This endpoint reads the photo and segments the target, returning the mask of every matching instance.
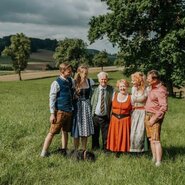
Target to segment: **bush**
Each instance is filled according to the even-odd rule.
[[[13,71],[13,67],[9,65],[8,66],[6,65],[0,65],[0,70],[5,71]]]
[[[55,66],[54,67],[48,64],[46,66],[46,70],[58,70],[59,68]]]

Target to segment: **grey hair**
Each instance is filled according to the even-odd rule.
[[[108,77],[108,73],[107,73],[103,71],[101,73],[100,71],[97,75],[97,76],[99,80],[102,76],[106,76],[107,79]]]

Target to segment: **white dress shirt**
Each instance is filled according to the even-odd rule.
[[[98,88],[99,88],[99,93],[97,105],[95,110],[95,114],[99,116],[106,116],[107,114],[107,108],[105,99],[107,91],[106,93],[106,87],[102,87],[100,84]],[[104,89],[104,105],[105,109],[103,114],[102,115],[100,107],[101,105],[101,99],[102,89]]]

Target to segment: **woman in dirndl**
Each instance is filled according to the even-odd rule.
[[[146,135],[145,127],[144,123],[145,115],[145,108],[144,108],[147,97],[147,90],[145,83],[145,77],[143,73],[139,72],[135,72],[135,73],[131,75],[132,85],[133,83],[132,91],[132,95],[131,95],[133,110],[131,118],[131,125],[130,144],[130,152],[143,152],[148,150],[148,143]]]
[[[116,153],[116,155],[121,153],[124,152],[129,152],[130,150],[130,138],[131,118],[131,112],[132,108],[131,101],[131,97],[128,92],[129,83],[126,80],[122,79],[118,80],[116,86],[118,87],[119,91],[114,93],[112,103],[112,113],[110,122],[109,126],[107,144],[107,149],[111,151]]]
[[[87,141],[88,137],[94,134],[94,129],[92,117],[90,100],[92,88],[92,85],[94,85],[94,81],[93,80],[88,78],[88,68],[85,66],[81,66],[77,68],[77,73],[74,79],[75,84],[74,103],[73,123],[72,126],[72,136],[74,139],[74,148],[78,150],[80,143],[80,137],[81,139],[81,145],[82,150],[86,150],[87,146]]]

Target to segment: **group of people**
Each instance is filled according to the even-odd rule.
[[[88,68],[85,66],[78,67],[76,75],[73,80],[71,77],[72,71],[72,66],[66,63],[63,63],[59,65],[60,75],[51,85],[50,94],[50,122],[51,124],[49,132],[46,136],[41,154],[41,157],[45,157],[49,155],[48,150],[53,138],[53,136],[61,131],[62,135],[60,152],[66,151],[68,142],[68,133],[70,132],[72,137],[74,138],[74,150],[78,150],[81,143],[81,149],[86,152],[88,137],[92,135],[92,150],[100,149],[99,137],[101,131],[102,143],[102,150],[106,152],[114,151],[117,155],[123,152],[143,152],[148,150],[148,139],[150,143],[153,158],[152,159],[156,166],[160,166],[162,158],[162,148],[160,138],[161,125],[166,111],[167,111],[167,96],[168,94],[165,86],[161,83],[158,72],[154,70],[149,71],[147,75],[147,80],[143,73],[137,72],[131,75],[132,86],[131,93],[128,92],[129,84],[127,80],[123,79],[118,80],[116,86],[118,90],[117,92],[112,86],[108,85],[108,74],[105,72],[101,72],[97,75],[99,84],[95,89],[93,87],[95,83],[92,79],[88,78]]]

